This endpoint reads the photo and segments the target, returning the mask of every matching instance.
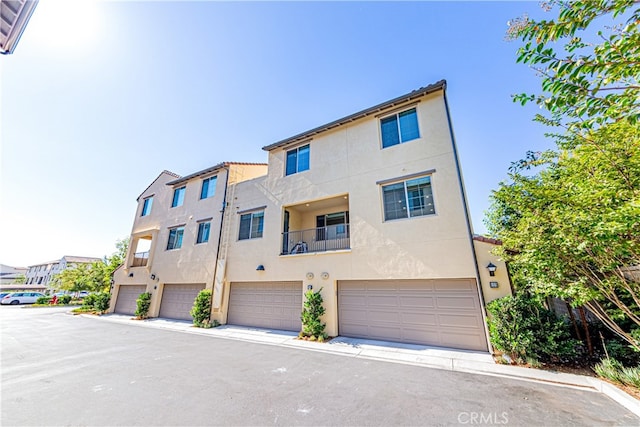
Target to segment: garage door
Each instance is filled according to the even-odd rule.
[[[120,285],[119,288],[115,308],[115,313],[134,315],[137,308],[137,304],[136,301],[140,295],[146,291],[146,285]]]
[[[283,330],[301,331],[302,291],[302,282],[233,282],[230,288],[229,307],[227,323],[231,324]]]
[[[206,285],[200,284],[164,284],[160,308],[159,317],[166,318],[184,320],[192,320],[190,313],[195,299],[200,291],[204,289]]]
[[[338,285],[339,327],[339,335],[346,336],[474,350],[487,350],[482,312],[475,281],[471,279],[448,279],[443,280],[369,281],[340,281]]]

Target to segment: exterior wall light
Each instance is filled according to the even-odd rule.
[[[158,277],[154,274],[151,274],[150,278],[152,279],[150,280],[156,280],[157,278]]]
[[[308,280],[312,280],[314,278],[314,274],[312,272],[308,272],[306,275],[306,277]]]
[[[324,272],[321,274],[321,278],[324,280],[327,280],[329,278],[329,274],[328,272]]]
[[[490,262],[486,267],[489,272],[490,276],[495,276],[495,272],[497,268],[494,264]]]
[[[257,266],[256,271],[265,271],[265,269],[264,265],[261,264]]]
[[[128,277],[133,277],[134,275],[132,271],[131,273],[129,273]]]

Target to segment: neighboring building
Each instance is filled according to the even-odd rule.
[[[2,264],[0,264],[0,285],[13,284],[24,284],[25,281],[24,278],[26,276],[27,268],[19,267],[14,267]]]
[[[68,268],[72,268],[79,264],[89,264],[101,260],[100,258],[73,256],[64,255],[61,259],[29,266],[26,275],[26,284],[31,285],[40,285],[44,288],[46,288],[51,280],[52,277]]]
[[[12,54],[28,22],[36,7],[38,0],[0,0],[0,53],[5,54]]]
[[[480,280],[484,297],[485,304],[499,298],[513,294],[513,288],[510,276],[505,262],[491,253],[496,246],[502,246],[502,241],[484,236],[475,235],[473,237],[476,256],[480,274]]]
[[[138,198],[138,206],[131,235],[129,250],[124,265],[115,272],[111,311],[134,315],[138,294],[148,291],[152,293],[152,298],[149,315],[179,319],[191,319],[189,313],[195,297],[200,290],[213,287],[219,236],[221,231],[223,206],[227,193],[227,185],[266,174],[266,164],[238,163],[226,162],[184,177],[164,170]]]
[[[303,297],[307,289],[322,290],[326,312],[323,318],[328,334],[485,351],[489,348],[484,316],[484,295],[491,300],[510,291],[505,264],[486,251],[485,242],[474,239],[445,94],[446,83],[442,81],[268,146],[268,167],[229,182],[223,220],[218,208],[201,210],[196,197],[203,178],[215,171],[205,171],[177,180],[165,171],[141,197],[131,241],[144,237],[153,241],[148,255],[129,255],[127,267],[116,271],[112,311],[131,314],[135,308],[135,297],[145,290],[153,293],[151,316],[179,318],[172,310],[164,310],[165,298],[182,303],[181,313],[189,310],[199,289],[213,287],[212,318],[222,323],[299,331]],[[220,236],[219,248],[211,245],[201,248],[196,245],[200,221],[211,220],[210,232]],[[144,227],[140,225],[145,207],[144,199],[161,193],[162,202],[154,200],[150,215],[158,215]],[[184,208],[174,212],[169,206],[176,197],[185,197]],[[497,266],[495,276],[488,276],[488,262]],[[176,196],[177,189],[186,184],[186,194]],[[491,280],[499,283],[497,291],[490,287]],[[174,246],[184,236],[181,250]],[[126,288],[131,295],[121,300]],[[147,262],[145,268],[133,265]]]

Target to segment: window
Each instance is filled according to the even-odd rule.
[[[338,239],[348,237],[349,211],[341,212],[316,216],[316,240],[318,241]]]
[[[202,181],[202,187],[201,192],[200,199],[204,199],[215,196],[215,189],[217,180],[217,176],[213,176]]]
[[[260,211],[241,215],[240,220],[239,240],[258,238],[262,237],[263,233],[264,219],[264,211]]]
[[[168,242],[167,246],[167,250],[179,249],[182,245],[182,241],[184,232],[184,227],[183,226],[170,229]]]
[[[404,218],[435,214],[430,176],[419,178],[397,183],[382,186],[385,221]]]
[[[382,148],[385,148],[409,141],[416,139],[420,137],[417,117],[416,108],[412,108],[412,109],[381,119]]]
[[[174,194],[172,203],[172,207],[175,207],[182,206],[184,201],[184,196],[186,188],[186,187],[183,186],[174,190]]]
[[[198,231],[196,243],[199,244],[208,242],[210,233],[210,225],[211,223],[207,221],[208,222],[202,222],[198,224]]]
[[[286,176],[291,175],[300,172],[305,171],[309,169],[309,164],[310,146],[308,143],[307,145],[288,151],[286,157]]]
[[[141,216],[146,216],[150,214],[153,202],[153,197],[149,197],[144,199],[144,202],[142,210]]]

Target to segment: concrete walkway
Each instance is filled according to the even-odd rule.
[[[136,320],[127,315],[110,314],[102,316],[82,315],[84,317],[145,327],[155,328],[236,340],[336,354],[347,357],[362,358],[397,363],[408,364],[452,371],[505,377],[527,381],[550,383],[556,385],[603,393],[635,414],[640,417],[640,402],[613,385],[593,377],[513,366],[496,364],[490,354],[483,352],[468,351],[382,341],[378,341],[343,337],[337,337],[325,343],[298,340],[295,332],[225,325],[209,329],[195,328],[191,322],[158,318],[142,320]]]

